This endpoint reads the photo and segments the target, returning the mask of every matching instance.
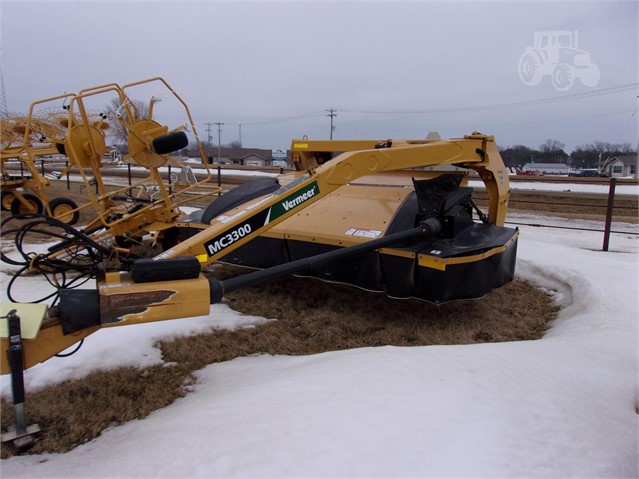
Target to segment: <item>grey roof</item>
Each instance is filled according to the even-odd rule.
[[[629,166],[636,165],[637,163],[637,155],[627,155],[623,156],[619,156],[615,157],[616,159],[624,164],[624,166]]]
[[[272,160],[272,150],[268,149],[248,148],[223,148],[220,149],[220,157],[227,158],[233,160],[241,160],[251,156],[256,156],[268,160]],[[218,156],[218,150],[216,146],[211,146],[210,155],[215,158]]]

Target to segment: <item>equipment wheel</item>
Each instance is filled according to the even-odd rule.
[[[1,205],[1,209],[5,211],[10,211],[11,209],[11,205],[14,199],[15,199],[15,195],[9,190],[3,190],[1,193],[0,201]]]
[[[24,214],[31,213],[42,214],[44,210],[43,204],[39,197],[33,194],[26,193],[22,195],[24,199],[31,207],[31,209],[21,202],[17,197],[12,200],[11,207],[11,211],[13,215]]]
[[[49,205],[52,217],[53,217],[69,225],[76,224],[79,219],[80,215],[79,211],[77,210],[78,206],[74,201],[68,198],[60,197],[52,200]]]

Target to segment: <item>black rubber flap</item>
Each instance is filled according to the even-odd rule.
[[[199,261],[193,256],[185,256],[171,259],[157,260],[146,258],[135,260],[131,267],[131,276],[135,283],[140,283],[163,281],[190,279],[194,279],[198,277],[201,270]]]
[[[63,289],[58,290],[60,297],[59,312],[62,329],[64,334],[70,334],[94,326],[100,326],[100,313],[99,294],[97,290]]]
[[[454,238],[450,239],[439,239],[431,243],[421,253],[430,254],[433,249],[438,251],[437,257],[446,258],[462,256],[468,256],[485,252],[491,249],[505,245],[516,233],[515,229],[497,226],[489,224],[481,224],[475,223],[471,227],[464,230]]]

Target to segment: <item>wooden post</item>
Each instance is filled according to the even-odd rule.
[[[616,182],[616,178],[610,178],[610,183],[607,206],[605,223],[604,234],[603,251],[609,251],[609,243],[611,228],[612,219],[613,213],[614,201]]]

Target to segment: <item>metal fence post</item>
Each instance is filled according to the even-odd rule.
[[[68,170],[69,164],[69,162],[70,161],[66,160],[65,165],[65,171],[67,171],[66,177],[67,189],[68,190],[70,190],[70,175]]]
[[[609,243],[614,203],[615,192],[616,182],[616,178],[612,177],[610,180],[608,199],[606,214],[604,233],[603,251],[609,251]]]

